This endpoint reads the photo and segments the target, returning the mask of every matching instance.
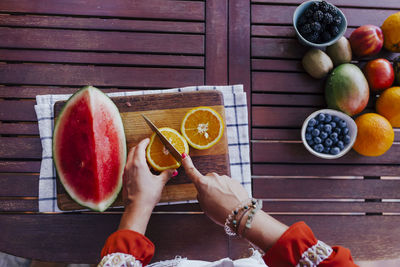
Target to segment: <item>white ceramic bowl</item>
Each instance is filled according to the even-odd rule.
[[[301,135],[302,141],[307,150],[314,155],[320,158],[327,159],[334,159],[339,158],[346,154],[352,147],[356,139],[357,133],[357,126],[355,122],[351,117],[344,113],[336,110],[328,109],[324,109],[314,112],[308,116],[304,122],[301,131]],[[349,128],[350,142],[341,152],[335,155],[329,154],[320,153],[313,150],[307,142],[305,138],[306,130],[308,123],[311,119],[316,117],[320,113],[330,114],[330,115],[338,117],[342,119],[347,122],[347,127]]]

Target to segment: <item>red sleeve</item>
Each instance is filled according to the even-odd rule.
[[[268,266],[273,267],[277,266],[282,267],[296,266],[301,258],[303,253],[318,242],[310,228],[303,222],[299,222],[294,224],[293,224],[267,252],[264,257],[264,261]],[[338,247],[332,247],[333,251],[328,258],[321,262],[318,266],[328,267],[332,266],[351,267],[357,266],[353,261],[349,249],[337,246]]]
[[[154,254],[155,248],[153,243],[147,238],[143,235],[137,232],[130,230],[119,230],[110,235],[107,240],[101,252],[101,258],[109,254],[118,252],[133,255],[137,260],[141,261],[143,265],[147,265],[151,260]]]

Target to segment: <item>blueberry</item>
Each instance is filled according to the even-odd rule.
[[[325,144],[327,148],[328,147],[332,146],[333,142],[332,139],[328,138],[325,140]]]
[[[325,124],[324,127],[324,131],[328,132],[329,134],[332,130],[332,126],[329,124]]]
[[[340,151],[339,147],[335,147],[331,148],[330,152],[332,155],[336,155],[340,153]]]
[[[311,126],[312,127],[316,125],[317,123],[317,121],[313,118],[309,120],[311,121],[308,122],[308,126]]]
[[[315,144],[320,144],[322,141],[323,140],[319,137],[315,137],[313,140]]]
[[[343,139],[343,142],[346,144],[350,143],[351,138],[350,137],[349,135],[345,135]]]
[[[322,139],[326,139],[328,137],[328,133],[323,131],[323,132],[320,133],[321,140]]]
[[[336,122],[332,121],[331,123],[330,121],[330,125],[333,127],[331,128],[336,128],[337,125]]]
[[[321,124],[318,124],[316,128],[320,130],[321,132],[323,130],[324,124],[320,123]]]
[[[347,125],[346,121],[342,120],[339,121],[339,125],[342,129],[343,128],[347,127]]]
[[[321,153],[324,149],[324,146],[322,144],[318,144],[314,146],[313,149],[317,152]]]
[[[330,153],[330,149],[332,148],[329,147],[324,147],[323,153],[328,154]]]
[[[321,113],[317,116],[317,120],[323,122],[325,119],[325,114]]]
[[[315,138],[316,137],[320,135],[320,130],[319,129],[316,129],[312,130],[312,134]]]
[[[349,133],[349,129],[350,128],[347,127],[343,128],[342,133],[343,135],[347,135]]]
[[[338,133],[339,136],[342,130],[341,129],[341,128],[336,128],[335,127],[334,132]]]
[[[307,140],[307,142],[311,147],[314,143],[314,142],[311,138],[311,140]]]
[[[327,122],[328,123],[332,121],[332,116],[329,114],[325,114],[325,122]]]
[[[309,125],[306,129],[307,134],[308,133],[311,133],[314,128],[315,127],[310,127]]]
[[[333,119],[334,122],[339,122],[340,120],[340,118],[336,116],[334,116]]]
[[[312,139],[312,135],[310,133],[306,133],[305,136],[306,141],[307,140],[311,140]]]
[[[330,137],[332,140],[335,139],[339,138],[338,137],[338,133],[335,132],[331,134]]]
[[[344,149],[344,145],[343,141],[338,141],[337,146],[341,149],[339,150],[343,150]]]
[[[333,140],[332,138],[333,144],[333,145],[337,144],[339,140],[338,138],[334,138]]]

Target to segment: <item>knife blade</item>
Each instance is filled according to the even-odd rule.
[[[181,154],[180,153],[169,141],[159,130],[151,121],[151,120],[146,117],[145,115],[141,114],[144,119],[153,132],[157,133],[156,134],[159,138],[162,143],[170,153],[175,159],[176,161],[181,162],[182,160]]]

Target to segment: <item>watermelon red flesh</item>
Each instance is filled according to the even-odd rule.
[[[126,157],[126,146],[122,123],[118,110],[109,98],[93,87],[86,87],[73,96],[64,108],[57,121],[54,134],[54,157],[58,174],[67,192],[80,204],[95,210],[103,211],[114,201],[122,185],[122,175]]]

